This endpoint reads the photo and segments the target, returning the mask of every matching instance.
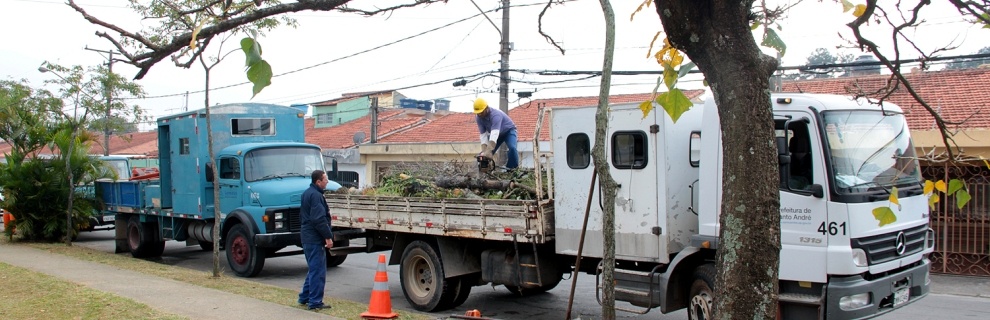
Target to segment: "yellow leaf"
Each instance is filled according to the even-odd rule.
[[[193,31],[189,46],[191,50],[195,50],[197,46],[197,37],[199,32],[200,32],[206,21],[206,19],[202,19],[197,25]]]
[[[647,58],[651,57],[650,56],[650,52],[652,52],[652,47],[653,49],[654,45],[661,34],[663,32],[658,31],[654,36],[650,43],[649,49],[647,53]]]
[[[899,205],[899,200],[897,195],[898,191],[896,187],[893,187],[890,194],[889,199],[890,202],[898,206],[898,210],[902,209],[900,203]]]
[[[944,193],[947,191],[947,187],[945,182],[943,180],[939,180],[939,181],[935,183],[935,189]]]
[[[650,101],[645,101],[641,103],[640,103],[639,107],[642,111],[643,112],[643,116],[645,119],[648,115],[653,109],[652,100]]]
[[[643,8],[647,8],[651,5],[653,0],[644,0],[644,2],[639,5],[636,9],[631,15],[630,18],[631,22],[636,14],[636,13],[640,12]]]
[[[935,210],[935,204],[939,202],[940,200],[940,198],[938,194],[932,194],[929,198],[929,206],[931,210]]]
[[[879,226],[881,227],[888,224],[895,222],[897,218],[891,208],[887,207],[879,207],[872,210],[873,215],[879,222]]]
[[[927,195],[927,194],[931,194],[934,191],[935,185],[931,180],[926,180],[924,184],[924,189],[923,193]]]
[[[985,159],[983,160],[988,169],[990,169],[990,161],[989,161]]]
[[[406,180],[407,179],[411,177],[406,174],[403,173],[399,175],[400,179]]]
[[[843,12],[847,12],[853,8],[854,6],[852,3],[847,0],[842,0],[843,10]]]
[[[856,4],[853,14],[855,17],[859,17],[863,15],[864,14],[866,10],[866,6],[862,4],[858,4],[857,6]]]

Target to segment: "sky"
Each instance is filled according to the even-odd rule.
[[[462,87],[452,87],[452,81],[499,69],[499,30],[480,14],[472,1],[451,0],[447,3],[399,10],[390,14],[370,17],[338,12],[302,12],[289,15],[298,21],[298,28],[282,27],[259,37],[264,57],[273,67],[273,83],[252,99],[251,86],[245,81],[243,53],[233,52],[211,72],[211,90],[210,104],[253,102],[287,105],[312,103],[337,98],[344,93],[398,89],[406,97],[423,100],[450,99],[452,111],[468,112],[476,96],[498,105],[498,77],[483,77]],[[56,76],[36,70],[44,61],[88,67],[107,62],[105,55],[84,49],[113,50],[108,41],[95,35],[95,31],[107,31],[84,20],[80,15],[59,0],[1,0],[4,10],[0,11],[0,44],[0,77],[12,80],[26,79],[33,87],[45,87],[43,81]],[[563,55],[537,33],[537,18],[545,3],[541,0],[513,0],[510,12],[510,69],[581,71],[601,70],[604,41],[604,19],[598,1],[572,1],[549,9],[543,20],[543,29],[566,49]],[[825,48],[835,53],[864,54],[854,49],[835,49],[844,43],[838,34],[852,35],[845,25],[854,18],[833,1],[806,0],[789,11],[778,32],[788,46],[782,66],[802,65],[816,48]],[[204,107],[204,71],[197,63],[188,69],[177,68],[167,58],[155,66],[143,79],[135,81],[143,86],[149,98],[126,100],[156,117]],[[612,1],[617,23],[614,70],[631,71],[660,70],[647,51],[655,34],[663,29],[653,6],[630,18],[639,1]],[[942,55],[971,54],[990,43],[990,29],[981,29],[963,21],[949,5],[938,2],[939,7],[925,17],[929,24],[917,30],[906,30],[925,51],[953,44],[959,47]],[[511,73],[510,107],[534,99],[597,95],[600,78],[574,80],[582,77]],[[125,0],[76,0],[90,14],[131,31],[154,25],[154,20],[143,20],[126,6]],[[613,76],[612,94],[651,92],[656,85],[657,75]],[[400,0],[352,0],[350,7],[369,8]],[[114,63],[114,71],[126,77],[134,77],[138,69],[123,63]],[[702,88],[701,75],[690,75],[678,85],[684,88]],[[207,50],[212,58],[236,48],[239,35],[219,49]],[[499,0],[473,0],[483,11],[499,7]],[[487,13],[492,22],[501,29],[502,12]],[[878,28],[873,34],[887,51],[890,47],[885,41]],[[517,91],[533,92],[531,98],[517,98]],[[768,0],[768,3],[794,3],[788,0]]]

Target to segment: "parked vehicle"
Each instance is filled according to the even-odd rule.
[[[928,208],[904,115],[899,107],[886,103],[883,108],[845,97],[801,94],[774,94],[773,108],[780,167],[781,248],[780,252],[780,319],[850,319],[876,316],[917,300],[929,293],[928,254],[934,250],[933,232],[929,229]],[[572,272],[579,245],[584,238],[582,271],[598,275],[603,248],[601,196],[593,180],[590,152],[595,136],[595,107],[553,109],[552,114],[552,187],[548,198],[537,200],[441,199],[328,194],[336,234],[365,239],[367,246],[333,249],[339,254],[391,250],[390,264],[400,264],[400,280],[405,297],[417,310],[434,311],[456,307],[465,301],[474,285],[499,284],[521,295],[554,289],[565,273]],[[658,307],[663,314],[687,307],[693,320],[712,309],[722,187],[722,142],[717,109],[712,100],[683,114],[676,123],[655,111],[645,118],[636,104],[610,106],[607,153],[610,173],[620,185],[615,201],[616,300],[630,303],[621,309],[642,313]],[[880,226],[871,209],[890,205],[887,199],[895,186],[901,206],[895,222]],[[586,206],[591,207],[587,232],[583,233]]]
[[[304,116],[298,109],[274,105],[247,103],[211,107],[210,115],[216,159],[210,159],[207,135],[207,116],[204,109],[158,118],[159,179],[97,181],[97,192],[106,205],[107,213],[115,215],[117,252],[129,251],[134,257],[153,257],[162,255],[166,240],[186,241],[188,245],[198,245],[205,250],[212,250],[213,242],[219,240],[225,250],[230,269],[239,276],[253,277],[262,270],[266,258],[303,253],[302,250],[279,252],[283,248],[300,244],[299,206],[301,194],[311,183],[310,172],[325,168],[319,146],[304,143]],[[220,214],[214,209],[213,171],[218,170]],[[212,237],[215,219],[221,219],[220,240]]]

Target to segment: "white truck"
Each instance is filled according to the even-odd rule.
[[[773,107],[780,164],[781,249],[779,311],[781,319],[849,319],[874,317],[925,296],[929,290],[929,255],[934,249],[933,232],[929,229],[928,208],[904,115],[898,107],[889,104],[881,107],[839,96],[796,94],[774,94]],[[511,291],[524,294],[546,291],[557,285],[563,274],[573,271],[587,205],[591,208],[580,271],[597,274],[603,251],[601,196],[593,182],[590,153],[594,135],[594,107],[553,109],[551,124],[552,142],[551,191],[541,200],[436,199],[327,194],[337,237],[365,238],[367,246],[334,249],[338,254],[392,250],[389,264],[400,264],[400,280],[405,297],[417,310],[438,311],[463,304],[473,286],[502,283]],[[611,105],[607,142],[610,172],[619,185],[615,203],[616,300],[628,302],[619,309],[644,313],[656,307],[664,314],[687,307],[693,320],[712,308],[715,262],[718,244],[722,170],[721,141],[717,109],[711,101],[694,107],[675,122],[653,110],[645,119],[636,104]],[[894,222],[881,226],[870,211],[886,205],[895,186],[902,206]]]

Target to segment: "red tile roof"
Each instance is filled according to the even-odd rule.
[[[364,142],[370,141],[370,131],[371,119],[369,115],[332,127],[314,128],[315,119],[309,119],[305,120],[306,132],[306,142],[318,145],[325,149],[340,149],[349,148],[354,146],[353,138],[356,132],[363,132],[365,136]],[[421,122],[429,121],[425,111],[414,109],[395,109],[381,111],[379,115],[379,125],[378,130],[379,142],[398,131],[404,130]],[[434,114],[433,117],[442,117],[442,114]]]
[[[986,68],[909,73],[904,75],[915,91],[947,121],[966,121],[959,128],[990,128],[990,94],[990,69]],[[872,75],[866,76],[807,80],[801,81],[788,81],[783,83],[784,92],[826,93],[831,94],[850,95],[849,89],[862,88],[867,92],[885,86],[890,75]],[[909,127],[914,130],[930,130],[935,129],[934,119],[927,110],[914,100],[902,86],[887,100],[898,105],[905,111]]]
[[[149,131],[147,132],[137,132],[125,134],[122,137],[118,135],[112,135],[110,141],[110,154],[121,155],[142,155],[150,157],[156,157],[158,153],[157,138],[157,131]],[[102,133],[91,133],[96,140],[92,142],[89,153],[96,155],[102,155],[104,150],[102,145],[103,141],[103,137]],[[0,157],[11,152],[12,146],[5,141],[0,143]]]

